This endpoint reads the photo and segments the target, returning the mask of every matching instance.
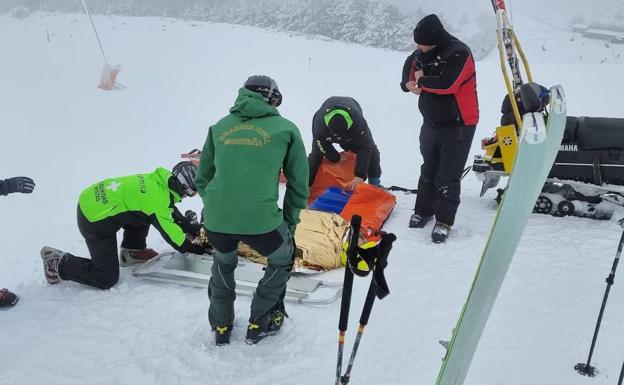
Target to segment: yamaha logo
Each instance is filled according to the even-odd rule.
[[[560,151],[575,152],[579,151],[578,150],[578,148],[576,144],[572,144],[566,145],[567,144],[562,144],[560,147]]]

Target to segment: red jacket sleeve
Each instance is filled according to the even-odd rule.
[[[419,79],[418,85],[423,91],[438,94],[456,94],[461,85],[475,75],[475,67],[474,62],[468,51],[460,51],[450,56],[439,76],[424,76]]]

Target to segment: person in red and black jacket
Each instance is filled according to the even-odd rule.
[[[423,18],[417,25],[414,31],[414,39],[418,47],[405,61],[402,75],[401,90],[419,95],[419,109],[423,117],[423,123],[420,134],[420,150],[423,158],[414,213],[410,219],[410,227],[421,228],[435,216],[436,224],[432,232],[432,241],[438,243],[445,242],[454,223],[456,212],[460,202],[460,181],[470,148],[479,116],[474,59],[468,46],[447,32],[439,19],[434,13]]]

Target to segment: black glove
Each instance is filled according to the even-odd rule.
[[[184,216],[188,222],[192,224],[196,224],[200,222],[198,222],[197,214],[192,210],[187,210],[184,215]]]
[[[197,214],[191,210],[187,210],[184,215],[185,220],[186,222],[184,226],[184,231],[188,234],[195,236],[199,236],[202,228],[203,224],[198,221]]]
[[[26,177],[13,177],[0,182],[0,195],[6,195],[17,192],[24,193],[32,193],[34,189],[35,185],[34,181],[30,178]]]

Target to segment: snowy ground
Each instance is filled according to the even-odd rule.
[[[39,248],[46,243],[84,256],[87,252],[74,222],[77,196],[86,185],[105,177],[148,171],[178,162],[180,153],[202,145],[208,126],[227,112],[241,83],[251,74],[264,73],[276,78],[285,97],[281,112],[298,125],[309,147],[311,116],[327,96],[348,94],[360,100],[382,154],[383,183],[415,187],[419,172],[418,132],[421,121],[414,95],[403,94],[397,87],[405,54],[340,43],[314,40],[250,28],[149,18],[96,17],[110,62],[124,65],[120,79],[128,88],[121,92],[104,92],[95,88],[102,62],[85,16],[35,14],[21,21],[0,15],[1,83],[0,90],[0,178],[28,174],[38,185],[33,195],[13,195],[0,199],[0,286],[10,287],[22,297],[18,306],[0,315],[0,385],[9,384],[310,384],[331,383],[334,377],[339,303],[322,307],[288,306],[290,318],[279,335],[250,348],[243,341],[250,300],[242,296],[236,301],[237,323],[231,346],[216,349],[207,322],[206,291],[137,280],[124,269],[119,285],[108,291],[97,291],[70,282],[48,287],[41,272]],[[615,385],[624,356],[624,286],[615,279],[593,362],[601,375],[591,380],[574,373],[573,364],[585,360],[606,282],[621,231],[614,219],[606,222],[532,215],[474,359],[466,384]],[[479,200],[480,185],[472,175],[466,177],[456,225],[447,245],[431,245],[428,230],[411,230],[406,227],[415,196],[398,194],[397,206],[385,227],[399,236],[387,271],[392,295],[376,304],[353,371],[353,384],[434,384],[444,351],[436,341],[448,338],[464,301],[494,213],[493,192]],[[624,87],[623,66],[594,59],[577,65],[541,50],[541,42],[530,39],[524,44],[537,82],[565,85],[570,115],[622,116],[619,92]],[[482,119],[471,152],[478,154],[480,138],[489,135],[497,123],[503,88],[496,54],[477,64]],[[368,281],[356,281],[353,312],[359,313]],[[148,242],[163,251],[167,246],[154,231]],[[583,40],[589,52],[600,49],[602,42]],[[350,348],[356,327],[352,322],[346,343]],[[563,39],[556,46],[564,53],[570,41]],[[198,209],[199,199],[183,205]]]

